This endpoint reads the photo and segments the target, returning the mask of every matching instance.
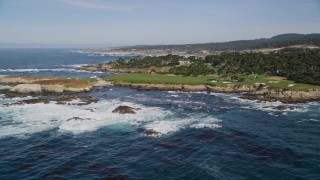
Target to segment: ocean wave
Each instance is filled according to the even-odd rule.
[[[27,137],[32,134],[57,128],[61,132],[69,132],[75,134],[79,134],[94,131],[101,128],[117,124],[127,124],[133,127],[138,127],[146,129],[151,129],[157,132],[161,135],[166,135],[180,130],[186,128],[220,128],[219,123],[221,121],[210,116],[193,114],[185,118],[177,118],[175,114],[168,110],[157,107],[149,107],[139,104],[124,102],[117,100],[102,100],[97,103],[83,106],[69,105],[58,105],[54,103],[44,104],[28,104],[20,106],[12,106],[6,107],[4,106],[0,108],[0,113],[7,123],[5,124],[0,123],[0,138],[7,137]],[[142,109],[133,114],[124,115],[122,114],[112,113],[113,110],[120,105],[126,105],[132,107]],[[37,109],[37,115],[33,114],[35,109]]]
[[[126,103],[115,100],[111,101],[106,100],[97,103],[85,106],[59,105],[53,103],[47,104],[34,104],[19,106],[0,107],[0,114],[4,116],[10,117],[11,123],[0,127],[0,137],[14,136],[19,137],[56,128],[63,132],[70,132],[76,134],[93,131],[102,127],[120,123],[125,123],[133,125],[137,125],[166,118],[164,117],[171,113],[160,108],[146,107],[138,104]],[[134,115],[125,115],[112,113],[113,110],[120,105],[126,105],[137,108],[142,108]],[[75,116],[86,120],[72,120]],[[34,115],[34,109],[37,109],[37,115]]]
[[[239,108],[246,109],[252,109],[270,112],[283,112],[283,115],[287,115],[289,111],[290,112],[304,112],[308,111],[311,104],[309,103],[300,103],[296,104],[290,103],[283,103],[279,101],[272,102],[266,101],[250,100],[242,99],[238,96],[230,96],[229,99],[246,106],[242,106]],[[288,108],[284,110],[279,110],[275,108],[279,106],[298,107],[293,109]],[[274,115],[273,113],[269,113],[270,115]]]
[[[155,121],[148,124],[144,127],[147,129],[153,130],[160,133],[162,135],[170,134],[171,133],[187,128],[198,128],[196,129],[205,128],[221,128],[222,126],[218,124],[219,122],[220,124],[221,120],[214,118],[213,118],[209,116],[193,115],[193,117],[191,118],[181,118],[177,119],[177,118],[167,120]]]
[[[200,121],[189,126],[192,128],[198,128],[196,129],[203,128],[221,128],[222,126],[218,124],[219,122],[220,124],[221,120],[214,118],[207,118],[205,119]]]
[[[313,118],[309,119],[304,119],[297,121],[298,123],[305,122],[320,122],[320,120],[316,119],[311,119]]]
[[[75,68],[79,68],[84,66],[88,66],[88,64],[73,64],[71,65],[62,65],[60,66],[66,67]]]
[[[83,70],[79,70],[67,68],[56,68],[54,69],[0,69],[0,72],[13,72],[30,73],[47,72],[72,72],[81,73],[79,72],[84,73],[91,73],[93,72]],[[95,72],[98,73],[104,73],[102,72]]]

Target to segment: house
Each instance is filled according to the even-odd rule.
[[[180,59],[179,61],[179,65],[187,65],[191,64],[190,60],[188,59]]]

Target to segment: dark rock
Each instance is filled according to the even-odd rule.
[[[41,98],[39,99],[32,99],[19,101],[20,103],[25,104],[33,104],[42,103],[46,104],[50,103],[50,100]]]
[[[2,105],[9,107],[7,106],[17,105],[32,104],[42,103],[46,104],[50,103],[50,100],[48,99],[38,98],[40,99],[31,99],[19,101],[15,103],[8,103]]]
[[[16,105],[33,104],[42,103],[47,104],[51,102],[49,101],[55,101],[57,105],[58,104],[67,105],[65,104],[72,105],[80,105],[78,106],[84,105],[88,105],[92,103],[97,103],[98,101],[98,99],[94,97],[90,96],[82,96],[68,95],[64,95],[66,96],[61,96],[57,98],[45,98],[31,99],[19,101],[15,103],[7,103],[2,105],[7,106]],[[79,100],[79,102],[73,103],[67,103],[72,101],[74,100]]]
[[[138,127],[137,132],[143,134],[147,136],[154,136],[152,137],[158,136],[162,133],[155,131],[152,129],[139,128]]]
[[[97,103],[98,101],[98,99],[92,96],[78,96],[72,95],[68,95],[66,96],[62,96],[55,99],[53,100],[56,101],[56,104],[60,104],[65,105],[74,100],[79,100],[79,103],[73,103],[69,105],[88,105],[92,103]]]
[[[272,109],[283,111],[284,110],[288,110],[289,107],[287,106],[282,105],[275,107]]]
[[[35,96],[39,94],[33,93],[24,93],[24,94],[16,92],[8,91],[0,91],[2,93],[5,95],[5,98],[21,98],[31,96]]]
[[[143,133],[147,136],[159,136],[160,134],[160,132],[155,131],[151,129],[149,130],[147,130]]]
[[[71,121],[78,122],[92,120],[89,118],[81,118],[77,117],[73,117],[66,120],[67,121]]]
[[[137,113],[133,110],[137,110],[137,109],[127,106],[121,106],[117,107],[115,110],[111,111],[114,113],[127,114],[135,114]]]

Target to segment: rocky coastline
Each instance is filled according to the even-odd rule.
[[[123,82],[109,82],[98,78],[94,81],[82,84],[78,86],[75,84],[70,91],[70,82],[79,83],[78,79],[63,81],[57,78],[40,78],[14,77],[0,77],[0,93],[5,95],[6,98],[33,96],[31,99],[25,99],[12,103],[8,103],[2,104],[3,107],[18,106],[29,104],[36,104],[40,103],[47,104],[52,103],[62,105],[82,106],[91,104],[100,101],[95,97],[86,95],[81,93],[93,90],[96,87],[100,87],[113,85],[123,87],[127,87],[142,90],[180,91],[185,92],[195,92],[220,93],[241,93],[241,98],[249,100],[266,101],[279,101],[283,103],[291,103],[287,105],[285,104],[275,106],[265,106],[264,108],[279,111],[290,111],[302,109],[301,106],[289,105],[295,103],[303,103],[313,101],[320,101],[320,93],[319,89],[311,89],[307,91],[296,91],[284,89],[269,89],[261,84],[247,85],[239,85],[229,84],[224,86],[202,85],[169,84],[139,84]],[[123,105],[120,105],[111,112],[113,113],[123,115],[133,115],[139,112],[141,109]],[[157,137],[162,134],[152,129],[141,129],[141,133],[146,136]],[[69,121],[79,122],[83,121],[89,121],[91,119],[76,117],[65,120]],[[96,111],[93,108],[88,108],[92,112]],[[69,85],[67,85],[62,82],[69,83]]]
[[[179,85],[173,84],[137,84],[122,82],[114,82],[114,85],[118,86],[127,87],[143,90],[160,90],[171,91],[194,92],[199,92],[199,91],[211,93],[242,93],[241,99],[253,100],[273,102],[279,101],[283,103],[304,103],[314,101],[320,101],[320,89],[310,89],[307,91],[303,91],[283,89],[270,89],[266,87],[262,87],[262,86],[258,84],[252,85],[229,85],[223,86],[201,85],[191,85],[177,84]]]
[[[152,90],[171,91],[194,92],[223,93],[242,93],[240,98],[249,100],[266,101],[274,102],[279,101],[283,103],[302,103],[314,101],[320,101],[320,89],[310,89],[306,91],[283,89],[271,89],[260,84],[246,85],[242,85],[228,84],[224,86],[204,85],[169,84],[146,84],[122,82],[111,82],[98,78],[91,82],[84,82],[76,79],[72,80],[68,79],[63,81],[63,80],[56,78],[40,78],[18,77],[0,77],[0,93],[1,93],[10,98],[17,97],[54,95],[59,96],[67,95],[71,96],[78,93],[91,91],[96,87],[116,85],[114,86],[127,87],[142,90]],[[69,84],[62,84],[67,83]]]
[[[96,87],[113,85],[110,83],[98,78],[91,82],[86,81],[78,79],[64,79],[51,77],[47,78],[34,78],[19,76],[7,76],[3,77],[0,77],[0,93],[5,94],[5,96],[10,98],[17,97],[35,96],[42,95],[60,95],[73,94],[90,91]]]

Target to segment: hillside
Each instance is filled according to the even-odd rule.
[[[212,43],[195,44],[173,45],[144,45],[125,47],[119,49],[124,50],[130,50],[134,49],[139,50],[160,50],[167,49],[179,51],[197,52],[205,50],[210,51],[234,51],[251,50],[269,48],[277,48],[293,46],[298,45],[311,45],[320,46],[320,33],[306,34],[298,34],[292,33],[290,34],[284,34],[275,36],[270,38],[266,38],[251,40],[242,40],[226,42]]]

